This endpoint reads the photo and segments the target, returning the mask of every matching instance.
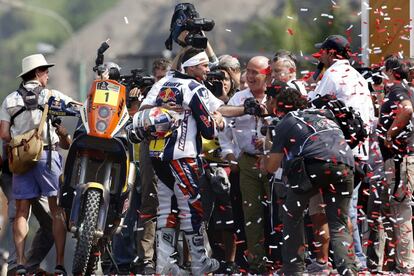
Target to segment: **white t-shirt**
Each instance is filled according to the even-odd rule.
[[[256,139],[264,138],[260,131],[263,124],[261,119],[247,114],[242,116],[236,117],[225,118],[226,122],[226,129],[218,134],[220,145],[222,149],[222,157],[225,158],[228,154],[233,153],[237,159],[241,152],[245,152],[249,154],[261,154],[264,152],[255,149],[254,143]],[[248,87],[247,89],[234,93],[232,98],[229,100],[228,105],[238,106],[243,105],[245,100],[254,96]],[[266,102],[266,97],[262,100],[262,104]]]
[[[374,108],[367,82],[361,74],[350,65],[348,60],[336,60],[325,72],[321,80],[318,84],[314,92],[307,95],[312,100],[317,97],[317,95],[323,96],[329,94],[334,95],[339,99],[359,113],[364,123],[368,133],[370,133],[372,129],[372,125],[375,119],[374,112]],[[366,139],[364,144],[353,149],[354,156],[361,158],[368,161],[369,139]]]
[[[29,111],[25,111],[14,118],[14,122],[10,127],[10,131],[11,137],[22,134],[33,129],[38,128],[42,115],[42,111],[39,109]],[[14,91],[5,98],[0,109],[0,120],[10,122],[12,116],[25,106],[24,104],[23,97],[16,91]],[[67,103],[72,102],[73,99],[56,90],[43,89],[40,93],[38,99],[38,105],[43,106],[46,104],[48,99],[47,96],[50,90],[50,96],[54,96],[58,99],[64,100]],[[52,124],[49,121],[50,127],[51,144],[59,143],[59,139]],[[41,84],[36,81],[29,81],[23,86],[27,89],[33,89]],[[42,137],[44,144],[47,144],[47,124],[45,123],[43,128]]]

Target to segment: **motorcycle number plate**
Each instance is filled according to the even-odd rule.
[[[109,90],[100,90],[100,89],[95,91],[95,94],[93,102],[97,104],[105,104],[115,106],[117,106],[118,102],[118,97],[119,95],[120,94],[115,91]]]
[[[159,156],[159,154],[163,152],[165,145],[165,139],[158,139],[156,140],[151,140],[149,146],[150,155],[153,157],[158,156]]]

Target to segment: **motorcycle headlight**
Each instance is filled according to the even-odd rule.
[[[99,106],[98,113],[101,118],[107,118],[109,116],[110,112],[109,108],[105,106],[101,106],[100,108]]]
[[[101,132],[104,132],[107,128],[108,126],[106,122],[102,120],[101,120],[97,122],[96,125],[96,129]]]

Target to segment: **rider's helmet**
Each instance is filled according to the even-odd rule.
[[[140,111],[134,115],[133,122],[133,127],[142,130],[147,134],[149,139],[162,139],[168,137],[177,127],[176,121],[174,117],[172,112],[166,109],[159,107],[153,107],[153,108]]]

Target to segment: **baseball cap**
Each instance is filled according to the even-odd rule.
[[[323,42],[314,44],[316,45],[314,46],[319,49],[326,49],[330,50],[331,49],[335,50],[339,53],[341,53],[345,54],[350,47],[350,44],[348,40],[344,37],[340,35],[329,35]]]

